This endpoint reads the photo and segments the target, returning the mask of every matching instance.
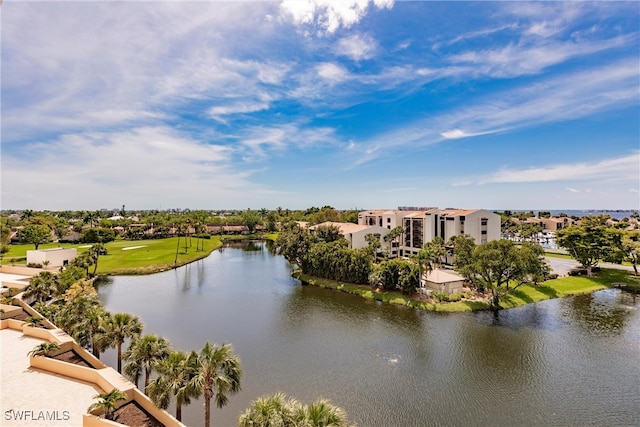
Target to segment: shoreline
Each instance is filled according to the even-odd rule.
[[[568,277],[546,281],[538,286],[524,285],[504,297],[500,304],[503,309],[508,309],[546,300],[586,294],[615,287],[614,283],[619,282],[624,279],[636,282],[636,287],[640,285],[640,277],[627,276],[619,270],[603,269],[596,277]],[[298,270],[291,275],[306,285],[311,285],[356,295],[362,298],[435,312],[444,312],[448,313],[461,312],[473,312],[490,310],[489,302],[477,300],[465,300],[454,302],[442,302],[424,301],[413,297],[417,294],[405,295],[398,291],[383,291],[374,289],[369,285],[361,285],[330,280],[307,275]]]

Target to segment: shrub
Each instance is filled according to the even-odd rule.
[[[34,268],[42,268],[42,264],[38,263],[29,263],[28,262],[27,267]]]
[[[585,275],[587,274],[587,270],[582,268],[575,268],[571,270],[568,273],[569,276],[578,276]]]
[[[550,280],[554,280],[558,278],[559,277],[558,274],[554,273],[551,273],[547,275],[547,279]]]

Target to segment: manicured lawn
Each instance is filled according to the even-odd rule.
[[[99,257],[97,274],[112,275],[137,274],[148,274],[167,270],[177,266],[183,265],[208,256],[211,252],[222,245],[220,237],[213,237],[209,240],[203,239],[200,243],[204,242],[204,250],[196,251],[196,239],[191,238],[191,247],[184,248],[184,238],[180,238],[180,246],[177,248],[178,238],[174,238],[147,240],[118,240],[105,244],[108,254]],[[11,245],[9,252],[2,257],[2,264],[10,264],[12,258],[16,259],[16,264],[25,264],[26,251],[34,249],[34,245]],[[89,249],[87,244],[62,244],[50,243],[41,245],[38,249],[44,249],[60,247],[67,248],[76,248],[80,253]],[[176,263],[176,248],[179,252]]]

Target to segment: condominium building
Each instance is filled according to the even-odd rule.
[[[475,242],[479,244],[500,238],[500,230],[501,220],[499,215],[482,209],[442,209],[431,207],[427,208],[400,208],[396,210],[372,210],[359,212],[358,223],[362,225],[378,226],[391,229],[401,225],[403,232],[400,241],[391,248],[390,256],[408,256],[417,253],[425,243],[432,241],[436,237],[440,237],[446,242],[456,235],[466,234],[474,238]]]

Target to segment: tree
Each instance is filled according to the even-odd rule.
[[[620,250],[624,255],[625,259],[631,263],[634,269],[634,272],[637,277],[638,273],[638,264],[640,261],[640,231],[636,230],[628,230],[622,238],[620,242]]]
[[[296,427],[302,425],[305,417],[304,410],[304,406],[300,402],[293,398],[288,398],[284,393],[275,393],[277,394],[266,396],[262,396],[252,402],[250,406],[241,414],[238,423],[238,427],[269,427],[273,426],[290,427]]]
[[[305,412],[307,421],[311,426],[318,427],[323,427],[327,426],[338,427],[347,426],[346,415],[345,411],[341,408],[334,405],[326,399],[321,398],[310,404],[306,408]]]
[[[110,344],[116,346],[117,352],[117,369],[119,373],[122,373],[122,345],[126,339],[130,339],[134,341],[140,337],[143,329],[143,325],[140,321],[139,317],[126,313],[117,313],[112,316],[106,329],[106,333],[110,340]]]
[[[416,263],[402,259],[393,259],[384,261],[379,264],[374,265],[373,269],[369,277],[369,282],[372,286],[388,290],[394,290],[399,288],[405,293],[413,293],[420,283],[420,270]]]
[[[346,416],[346,412],[341,408],[334,405],[328,400],[321,398],[308,405],[304,405],[294,398],[290,398],[282,393],[260,397],[252,402],[251,406],[244,411],[238,421],[238,427],[269,427],[273,426],[290,427],[304,426],[309,427],[345,427],[349,425]]]
[[[96,410],[100,410],[104,411],[106,420],[113,420],[113,414],[117,407],[118,402],[122,400],[126,400],[127,398],[125,394],[119,390],[114,388],[109,392],[99,394],[93,397],[99,401],[91,404],[87,410],[89,412]]]
[[[256,212],[249,209],[242,212],[241,219],[242,217],[242,222],[248,229],[250,234],[254,233],[257,225],[261,224],[262,222],[260,215]]]
[[[307,229],[299,226],[294,222],[290,222],[278,236],[276,242],[277,252],[285,257],[291,264],[296,264],[300,267],[302,266],[304,258],[310,249],[311,245],[316,242],[315,237],[311,235]]]
[[[556,231],[556,238],[557,245],[567,250],[570,255],[587,269],[587,273],[591,278],[593,267],[597,266],[599,261],[605,258],[608,254],[614,250],[615,244],[615,235],[612,228],[608,226],[607,222],[608,216],[604,215],[597,215],[599,216],[583,217],[579,225],[573,225],[564,229]]]
[[[95,276],[97,271],[99,257],[102,255],[107,255],[107,250],[105,246],[101,243],[95,243],[88,251],[92,262],[94,266],[92,276]]]
[[[18,236],[20,243],[27,244],[34,244],[36,251],[40,244],[46,243],[51,240],[51,230],[48,226],[40,224],[30,224],[19,230]]]
[[[365,236],[365,242],[366,240],[368,246],[367,247],[370,252],[371,256],[374,262],[377,257],[378,250],[381,248],[380,237],[370,233],[366,235]]]
[[[500,309],[500,299],[524,284],[537,285],[548,272],[548,268],[544,260],[544,250],[538,245],[526,243],[519,247],[509,240],[494,240],[474,247],[467,260],[463,263],[464,267],[457,271],[481,290],[491,290],[491,308],[495,311]]]
[[[228,395],[237,393],[241,388],[240,380],[243,374],[240,364],[240,359],[234,354],[231,345],[225,344],[220,346],[207,342],[199,354],[196,361],[196,374],[193,380],[194,387],[198,396],[203,395],[205,402],[205,427],[210,427],[210,418],[211,400],[215,398],[216,402],[218,408],[222,408],[228,401]]]
[[[11,242],[11,228],[7,222],[3,218],[0,222],[0,255],[9,251],[9,246]]]
[[[391,256],[393,251],[392,248],[392,244],[395,240],[399,240],[399,238],[403,235],[404,231],[403,226],[397,226],[392,229],[385,235],[384,240],[389,243],[389,256]],[[398,241],[396,257],[400,256],[399,247],[399,241]]]
[[[343,235],[342,234],[339,227],[335,225],[320,225],[315,230],[315,234],[318,239],[327,243],[343,239]]]
[[[161,360],[168,356],[170,349],[169,343],[165,338],[154,335],[146,335],[132,342],[129,348],[124,354],[124,359],[128,361],[127,365],[131,364],[138,365],[137,369],[125,367],[125,372],[139,372],[144,371],[145,378],[144,387],[145,393],[149,384],[151,372],[156,369]]]
[[[25,287],[23,297],[26,298],[33,298],[37,302],[42,303],[50,299],[55,295],[56,289],[56,276],[52,273],[48,271],[44,271],[35,276],[30,279],[29,284]]]
[[[175,398],[176,408],[176,420],[182,421],[182,406],[187,405],[191,403],[191,398],[197,397],[194,387],[193,380],[196,373],[196,363],[198,355],[194,350],[189,354],[179,351],[173,351],[157,365],[158,376],[149,383],[148,390],[149,395],[156,405],[163,409],[167,409],[172,397]]]
[[[27,355],[35,357],[40,356],[45,356],[60,349],[60,347],[57,343],[45,342],[38,345],[31,350]]]

